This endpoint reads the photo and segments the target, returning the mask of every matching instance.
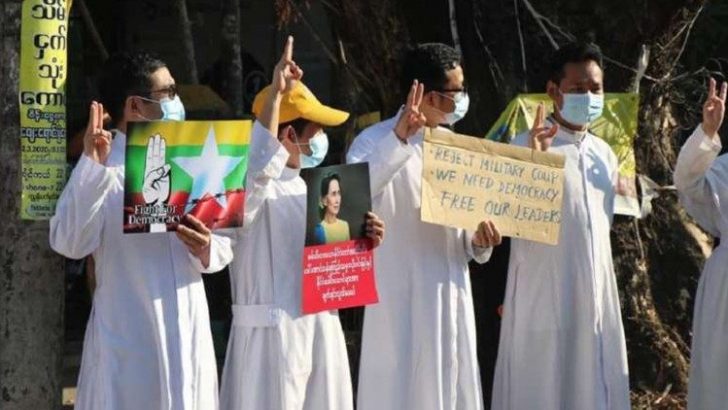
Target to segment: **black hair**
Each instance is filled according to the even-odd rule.
[[[340,176],[336,173],[329,173],[321,180],[320,191],[321,194],[320,197],[325,197],[328,193],[329,188],[331,181],[335,180],[341,184]]]
[[[109,113],[114,123],[122,119],[125,102],[129,96],[137,95],[148,97],[152,88],[151,75],[159,69],[167,66],[164,62],[150,54],[145,52],[132,53],[123,52],[114,54],[107,59],[102,68],[98,80],[100,100]]]
[[[455,68],[461,64],[462,56],[457,50],[450,46],[440,43],[423,43],[410,48],[406,53],[402,67],[401,86],[405,96],[407,95],[412,84],[415,79],[424,85],[425,92],[436,90],[442,90],[447,83],[447,72]]]
[[[303,118],[299,118],[283,123],[279,124],[279,130],[284,130],[287,126],[291,126],[295,132],[298,138],[300,138],[305,128],[310,121]]]
[[[564,69],[567,64],[572,63],[582,63],[590,61],[594,61],[599,67],[603,69],[603,55],[599,46],[594,43],[578,42],[572,42],[563,46],[554,52],[550,61],[549,70],[549,80],[559,85],[565,74]]]
[[[341,190],[341,182],[340,177],[338,173],[333,172],[328,174],[321,180],[320,189],[320,198],[325,197],[328,193],[329,187],[331,182],[335,180],[339,183]],[[320,207],[319,215],[322,219],[326,213],[325,207]]]

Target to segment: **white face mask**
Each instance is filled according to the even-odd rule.
[[[184,106],[178,94],[173,98],[165,97],[160,100],[151,99],[139,96],[143,100],[150,102],[159,104],[162,112],[162,117],[158,120],[165,121],[184,121],[186,114]],[[140,114],[146,121],[152,121],[145,117]]]
[[[588,92],[582,94],[562,93],[563,99],[563,106],[560,110],[560,114],[563,119],[571,124],[583,126],[592,122],[602,115],[604,103],[604,95]]]
[[[301,168],[315,168],[323,162],[328,151],[329,145],[329,141],[326,133],[322,130],[321,130],[309,140],[308,144],[299,143],[296,137],[296,145],[300,147],[306,145],[310,146],[312,152],[310,156],[302,153],[300,155],[300,160]]]
[[[464,91],[456,93],[455,97],[451,97],[445,94],[438,92],[437,93],[444,97],[449,99],[453,101],[455,105],[454,111],[449,113],[445,113],[444,124],[452,125],[464,118],[468,111],[469,107],[469,95]]]

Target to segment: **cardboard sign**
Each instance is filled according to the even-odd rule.
[[[531,240],[553,245],[558,243],[561,219],[565,159],[562,155],[523,148],[429,128],[425,133],[421,217],[421,221],[472,230],[483,220],[492,220],[503,235]]]
[[[300,173],[307,185],[307,218],[306,245],[303,256],[302,309],[303,314],[317,313],[321,311],[361,306],[378,302],[374,273],[374,260],[371,240],[366,236],[366,214],[371,208],[371,200],[368,163],[304,169]]]
[[[224,228],[241,226],[243,219],[245,174],[248,161],[248,149],[252,124],[250,120],[230,121],[159,121],[129,124],[129,134],[126,142],[124,207],[123,224],[125,233],[156,232],[174,231],[185,215],[190,214],[201,220],[210,229]]]

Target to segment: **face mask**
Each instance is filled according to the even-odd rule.
[[[144,100],[160,104],[160,106],[162,113],[162,117],[158,120],[167,121],[184,121],[186,115],[184,106],[179,96],[175,95],[173,99],[166,97],[160,100],[155,100],[143,97],[138,97]],[[145,120],[150,120],[142,116]]]
[[[465,92],[458,92],[454,98],[444,94],[440,93],[439,94],[454,101],[455,105],[454,111],[449,113],[445,113],[444,124],[452,125],[464,118],[469,108],[469,95]]]
[[[604,98],[603,94],[596,94],[588,92],[581,94],[571,94],[573,93],[562,94],[563,98],[563,106],[560,111],[561,117],[568,122],[577,125],[585,125],[591,123],[602,115],[604,102]]]
[[[329,145],[328,137],[325,132],[321,131],[310,139],[308,144],[296,144],[299,145],[309,145],[312,151],[311,155],[308,155],[301,153],[300,158],[301,168],[315,168],[323,162],[328,151]]]
[[[179,96],[175,95],[173,99],[166,97],[159,101],[161,108],[163,114],[161,120],[164,121],[185,121],[185,109],[183,104]]]

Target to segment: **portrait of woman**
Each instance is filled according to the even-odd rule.
[[[338,173],[330,173],[321,180],[319,206],[320,222],[315,226],[314,235],[317,244],[325,244],[346,241],[350,240],[350,232],[348,222],[338,217],[341,207],[342,200],[341,183],[341,179]]]

